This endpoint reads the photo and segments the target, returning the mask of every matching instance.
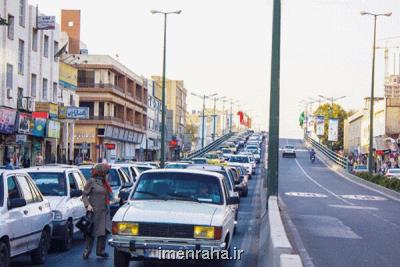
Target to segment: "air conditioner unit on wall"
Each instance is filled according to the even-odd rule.
[[[12,99],[13,98],[12,93],[12,88],[7,88],[7,97],[8,99]]]

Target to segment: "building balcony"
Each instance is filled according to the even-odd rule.
[[[114,89],[122,93],[125,93],[123,88],[120,87],[114,84],[108,83],[87,83],[79,82],[78,85],[79,88],[93,88],[97,89],[108,88]]]
[[[102,125],[110,125],[131,130],[134,130],[143,133],[145,132],[145,129],[138,124],[136,124],[130,121],[125,121],[123,118],[110,116],[95,116],[91,115],[88,120],[79,120],[75,122],[79,125],[97,125],[95,126]]]

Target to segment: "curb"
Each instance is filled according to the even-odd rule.
[[[280,266],[285,267],[303,267],[299,254],[294,254],[293,248],[290,243],[285,230],[281,216],[281,214],[278,203],[278,198],[275,196],[270,196],[268,202],[268,220],[267,247],[267,261],[265,266],[272,267],[276,267]]]

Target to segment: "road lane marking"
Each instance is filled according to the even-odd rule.
[[[364,200],[379,201],[383,201],[387,200],[386,198],[378,196],[368,195],[342,195],[340,196],[347,199],[360,200]]]
[[[301,192],[285,192],[285,195],[299,197],[304,197],[311,198],[315,197],[320,198],[327,198],[328,196],[324,194],[315,193]]]
[[[379,209],[374,207],[360,206],[354,206],[342,205],[332,204],[328,206],[338,208],[350,209],[354,209],[367,210],[377,210]]]
[[[334,196],[336,198],[349,205],[353,205],[351,206],[355,205],[349,201],[346,200],[341,197],[333,192],[322,185],[315,180],[308,174],[306,172],[303,168],[299,163],[297,159],[295,159],[296,164],[306,177],[315,184],[322,189],[327,192]]]

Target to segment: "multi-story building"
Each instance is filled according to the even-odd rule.
[[[60,48],[59,41],[60,32],[58,24],[51,30],[41,30],[37,28],[37,12],[36,7],[27,4],[27,0],[0,0],[0,15],[6,19],[8,25],[0,26],[0,153],[0,164],[4,163],[5,158],[12,158],[29,157],[32,165],[36,156],[41,153],[47,161],[56,161],[58,152],[61,126],[58,120],[58,105],[63,102],[62,93],[59,86],[59,58],[57,54]]]
[[[391,75],[385,78],[385,97],[390,98],[400,98],[400,75]]]
[[[131,159],[135,158],[136,150],[140,150],[141,145],[145,137],[147,126],[147,111],[148,93],[142,78],[110,56],[104,55],[79,55],[80,59],[75,66],[78,68],[78,93],[80,100],[79,106],[89,108],[89,120],[80,120],[76,122],[75,131],[75,154],[77,155],[83,149],[87,157],[93,160],[97,160],[105,158],[109,161],[117,159]]]
[[[161,100],[155,96],[155,82],[150,79],[146,79],[145,83],[148,90],[148,98],[147,117],[148,123],[147,121],[147,126],[146,137],[144,146],[145,150],[145,159],[150,160],[155,160],[159,159],[160,144],[161,134]]]
[[[170,116],[172,119],[172,129],[167,129],[167,133],[170,133],[166,136],[166,140],[169,141],[175,136],[181,146],[184,135],[185,130],[186,104],[187,91],[184,86],[184,82],[181,80],[172,80],[166,79],[166,100],[167,118],[168,116],[168,111],[170,111]],[[162,100],[162,77],[158,76],[152,76],[152,78],[155,82],[155,97]]]

